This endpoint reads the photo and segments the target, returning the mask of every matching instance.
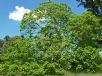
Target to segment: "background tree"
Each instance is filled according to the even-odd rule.
[[[2,61],[0,65],[0,75],[5,75],[3,76],[7,75],[11,75],[9,76],[13,75],[16,76],[14,75],[26,76],[30,75],[39,76],[43,76],[44,72],[43,69],[38,65],[40,64],[35,63],[34,60],[33,53],[34,51],[32,45],[33,45],[31,41],[30,40],[25,38],[25,39],[19,36],[14,36],[16,37],[11,37],[8,41],[4,42],[3,48],[4,52],[2,53],[0,58],[1,58]]]
[[[4,38],[5,41],[8,41],[10,37],[9,35],[6,35]]]
[[[83,8],[87,8],[90,12],[91,11],[96,15],[100,17],[102,17],[102,0],[76,0],[81,3],[78,5],[83,5],[85,7]]]
[[[2,49],[4,41],[1,39],[0,40],[0,52],[1,54],[3,50]]]
[[[95,15],[101,19],[100,21],[100,25],[102,25],[102,4],[102,0],[78,0],[76,1],[80,2],[79,7],[81,5],[85,6],[83,7],[88,9],[88,11],[90,11]],[[102,26],[101,26],[99,30],[100,36],[100,37],[101,38],[97,39],[97,43],[99,44],[99,47],[102,43]]]

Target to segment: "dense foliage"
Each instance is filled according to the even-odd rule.
[[[100,17],[101,16],[102,18],[102,0],[75,0],[81,3],[78,5],[83,5],[84,7],[85,8],[86,8],[90,11],[94,13],[96,15]]]
[[[87,11],[81,15],[80,16],[75,14],[71,11],[70,7],[63,3],[55,4],[57,3],[51,2],[43,2],[45,3],[41,3],[41,4],[38,8],[23,16],[23,20],[21,22],[20,30],[24,36],[19,36],[11,37],[7,36],[3,39],[5,40],[0,40],[0,48],[2,48],[0,56],[0,75],[7,76],[34,76],[53,75],[63,75],[65,71],[82,72],[102,72],[102,56],[100,53],[101,49],[99,42],[99,40],[101,44],[102,34],[101,36],[102,32],[100,23],[100,19],[92,13]]]

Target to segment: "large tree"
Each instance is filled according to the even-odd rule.
[[[72,46],[70,42],[71,42],[70,32],[67,25],[67,22],[70,20],[72,12],[71,11],[70,6],[69,8],[66,4],[62,3],[58,4],[51,2],[46,2],[42,3],[40,7],[39,7],[35,10],[29,13],[30,14],[25,14],[21,24],[21,31],[25,33],[26,35],[24,36],[30,36],[30,39],[31,37],[34,43],[34,46],[36,51],[35,58],[37,62],[37,63],[41,64],[43,63],[45,68],[47,69],[46,74],[61,74],[61,69],[59,67],[63,67],[67,68],[65,66],[58,64],[62,62],[60,59],[63,53],[64,54],[66,52],[70,51],[71,47]],[[56,70],[57,70],[59,72],[57,73]],[[35,32],[37,33],[35,36]],[[58,67],[57,69],[56,64]],[[51,66],[55,66],[55,67],[53,67]],[[53,69],[52,71],[50,70]],[[58,69],[59,68],[59,71]]]
[[[40,7],[33,11],[28,14],[25,14],[23,19],[21,23],[21,31],[25,31],[23,32],[27,34],[27,36],[31,36],[29,37],[34,36],[35,38],[34,34],[37,33],[36,35],[37,39],[38,39],[40,40],[36,40],[34,41],[39,41],[40,43],[41,44],[37,46],[39,46],[43,44],[43,47],[45,44],[45,47],[49,47],[51,49],[53,45],[53,50],[58,50],[58,49],[62,50],[60,48],[65,46],[66,45],[68,45],[68,43],[66,44],[64,43],[69,40],[69,38],[68,34],[70,33],[68,28],[67,26],[67,22],[71,17],[71,11],[69,7],[65,4],[62,3],[58,4],[51,2],[45,2],[47,3],[42,3]],[[42,41],[42,42],[40,41],[41,39]],[[41,49],[41,47],[38,48]]]
[[[65,69],[71,69],[75,71],[77,71],[77,69],[84,70],[82,69],[83,67],[85,71],[87,69],[91,71],[91,66],[89,69],[88,67],[92,64],[88,64],[89,66],[86,64],[83,65],[84,61],[83,61],[85,58],[85,62],[90,63],[86,60],[90,59],[90,61],[90,62],[95,60],[98,56],[99,58],[99,50],[95,52],[95,50],[97,49],[97,39],[100,39],[101,36],[100,31],[101,33],[100,26],[101,26],[99,22],[101,20],[96,16],[91,13],[92,12],[87,12],[80,16],[77,15],[71,12],[70,8],[66,5],[62,3],[61,4],[57,4],[52,2],[45,2],[47,3],[42,3],[40,7],[33,11],[27,14],[25,14],[21,23],[21,30],[24,34],[25,32],[25,36],[32,38],[36,52],[35,58],[37,62],[37,63],[41,64],[46,62],[50,64],[54,63],[58,63],[62,67]],[[94,51],[96,56],[93,58],[94,57],[89,57],[86,50],[89,50],[89,54],[90,53]],[[76,54],[82,57],[82,60],[82,61],[79,59],[78,60]],[[85,54],[83,57],[80,55],[82,52],[83,56]],[[79,62],[81,62],[83,63],[81,65]],[[93,66],[92,65],[93,70],[97,71],[93,68]],[[87,66],[86,68],[83,66]],[[94,64],[98,64],[98,61],[97,63]],[[96,66],[95,66],[96,68],[98,67]],[[94,55],[93,53],[91,54]],[[73,65],[75,64],[76,66]],[[81,66],[82,68],[79,67]],[[77,45],[77,49],[76,47]],[[91,59],[92,58],[92,61]],[[51,74],[51,71],[50,72]]]

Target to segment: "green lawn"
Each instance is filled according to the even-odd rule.
[[[66,72],[64,76],[102,76],[102,73],[98,73],[94,74],[95,73],[76,73]]]
[[[65,75],[43,75],[46,76],[102,76],[102,73],[78,73],[66,72]],[[18,74],[16,75],[14,76],[22,76]],[[0,75],[0,76],[4,76],[2,75]]]
[[[64,76],[102,76],[102,73],[95,73],[97,74],[93,73],[78,73],[66,72]],[[60,75],[45,75],[48,76],[62,76]]]

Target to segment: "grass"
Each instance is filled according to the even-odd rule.
[[[75,73],[69,72],[65,72],[65,75],[43,75],[46,76],[102,76],[102,73]],[[14,76],[22,76],[18,74],[16,75]],[[2,75],[0,75],[0,76],[4,76]]]
[[[102,76],[102,73],[78,73],[66,72],[64,76]],[[62,76],[60,75],[45,75],[48,76]]]
[[[64,76],[102,76],[102,73],[78,73],[66,72]]]

